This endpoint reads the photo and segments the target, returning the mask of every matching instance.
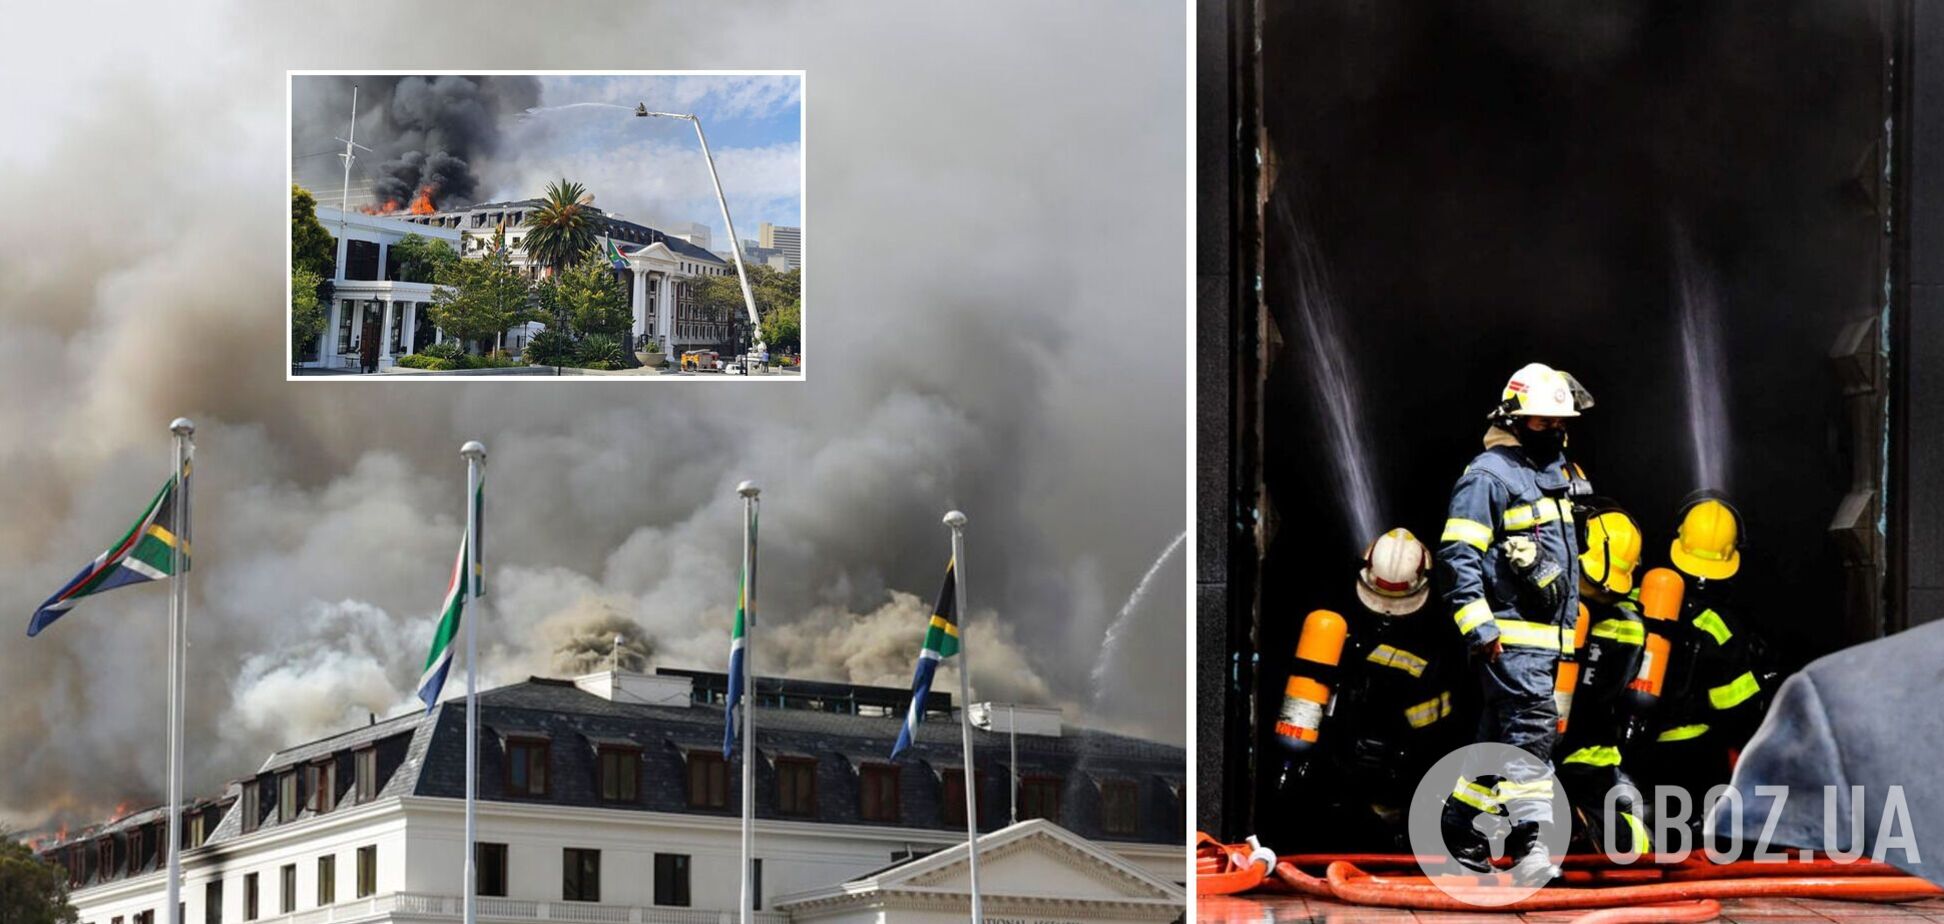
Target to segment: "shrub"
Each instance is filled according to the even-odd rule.
[[[525,348],[524,354],[529,364],[553,366],[572,365],[576,360],[576,346],[570,337],[560,331],[548,329],[533,336]]]
[[[413,355],[456,361],[465,354],[456,340],[444,340],[429,345],[424,349]]]
[[[578,356],[579,365],[586,368],[605,370],[619,369],[626,367],[626,358],[620,342],[616,337],[605,334],[590,334],[579,343]]]
[[[450,359],[419,353],[398,357],[394,361],[395,365],[400,367],[436,371],[443,371],[457,368],[456,363]]]

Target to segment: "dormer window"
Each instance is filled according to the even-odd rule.
[[[356,801],[362,803],[376,798],[378,788],[377,750],[371,746],[354,752],[354,773],[356,796]]]
[[[506,788],[509,795],[543,797],[548,794],[549,742],[543,738],[509,738],[507,744]]]
[[[128,842],[126,869],[127,874],[132,875],[140,871],[143,861],[143,829],[139,826],[130,830],[127,836]]]
[[[1101,827],[1104,833],[1115,835],[1134,835],[1138,828],[1138,787],[1133,781],[1119,780],[1110,780],[1101,782],[1099,789],[1101,798]]]
[[[296,820],[301,804],[299,797],[299,780],[295,771],[285,771],[277,776],[278,798],[278,823],[288,823]]]
[[[720,809],[726,807],[727,775],[727,765],[720,753],[704,748],[694,748],[687,753],[688,803],[690,807],[699,808]]]
[[[779,814],[803,817],[815,816],[816,806],[816,762],[812,757],[777,757],[774,764],[777,782],[777,810]]]
[[[309,807],[315,813],[327,813],[335,806],[335,760],[326,760],[311,764],[306,767],[306,786],[309,793]]]
[[[639,747],[615,744],[601,744],[597,750],[597,781],[601,799],[606,802],[619,803],[635,803],[639,801],[639,780],[641,756]]]
[[[896,822],[899,818],[898,768],[889,764],[877,763],[865,763],[858,767],[860,790],[859,818],[866,821]]]
[[[206,838],[205,813],[201,811],[186,814],[184,819],[187,839],[183,849],[192,849],[202,846]]]
[[[260,788],[256,778],[243,782],[239,801],[240,821],[240,830],[246,834],[256,830],[261,820],[260,801]]]

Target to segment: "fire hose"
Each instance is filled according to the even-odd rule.
[[[1586,910],[1573,924],[1689,924],[1711,920],[1721,914],[1720,900],[1746,898],[1813,898],[1873,902],[1911,901],[1944,895],[1944,888],[1881,863],[1806,856],[1777,862],[1755,861],[1713,862],[1704,857],[1641,857],[1634,865],[1622,866],[1602,855],[1571,855],[1562,860],[1566,871],[1559,884],[1528,895],[1493,882],[1504,877],[1443,877],[1437,882],[1416,872],[1420,858],[1407,854],[1295,855],[1279,858],[1251,838],[1246,845],[1226,845],[1200,833],[1197,842],[1197,894],[1227,895],[1250,891],[1287,892],[1357,905],[1431,911],[1522,913]],[[1324,868],[1321,877],[1304,871],[1303,867]],[[1366,871],[1366,867],[1398,873],[1381,875]]]

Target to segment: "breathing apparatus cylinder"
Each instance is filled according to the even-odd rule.
[[[1561,735],[1566,731],[1575,693],[1579,682],[1581,665],[1579,659],[1587,645],[1590,631],[1590,617],[1586,605],[1582,602],[1578,607],[1578,614],[1576,623],[1574,648],[1571,656],[1562,660],[1556,674],[1554,698],[1558,718],[1557,730]]]
[[[1286,682],[1285,694],[1275,726],[1276,739],[1292,757],[1306,757],[1319,739],[1320,727],[1331,697],[1331,685],[1347,638],[1347,623],[1338,613],[1328,610],[1315,610],[1306,617],[1295,652],[1296,661]]]
[[[1625,700],[1632,715],[1629,725],[1629,734],[1637,731],[1645,717],[1659,701],[1662,694],[1672,645],[1667,633],[1656,628],[1656,624],[1671,624],[1679,619],[1685,586],[1681,576],[1673,570],[1665,567],[1650,570],[1641,581],[1639,600],[1646,630],[1640,667],[1634,679],[1629,682]]]

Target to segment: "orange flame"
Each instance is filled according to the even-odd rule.
[[[117,804],[109,818],[110,822],[119,820],[127,815],[129,810],[129,802],[123,801]]]
[[[427,185],[420,188],[409,207],[410,214],[429,214],[437,210],[431,196],[435,191],[431,186]]]
[[[68,836],[69,829],[67,823],[63,822],[55,834],[55,839],[56,843],[66,842]]]

